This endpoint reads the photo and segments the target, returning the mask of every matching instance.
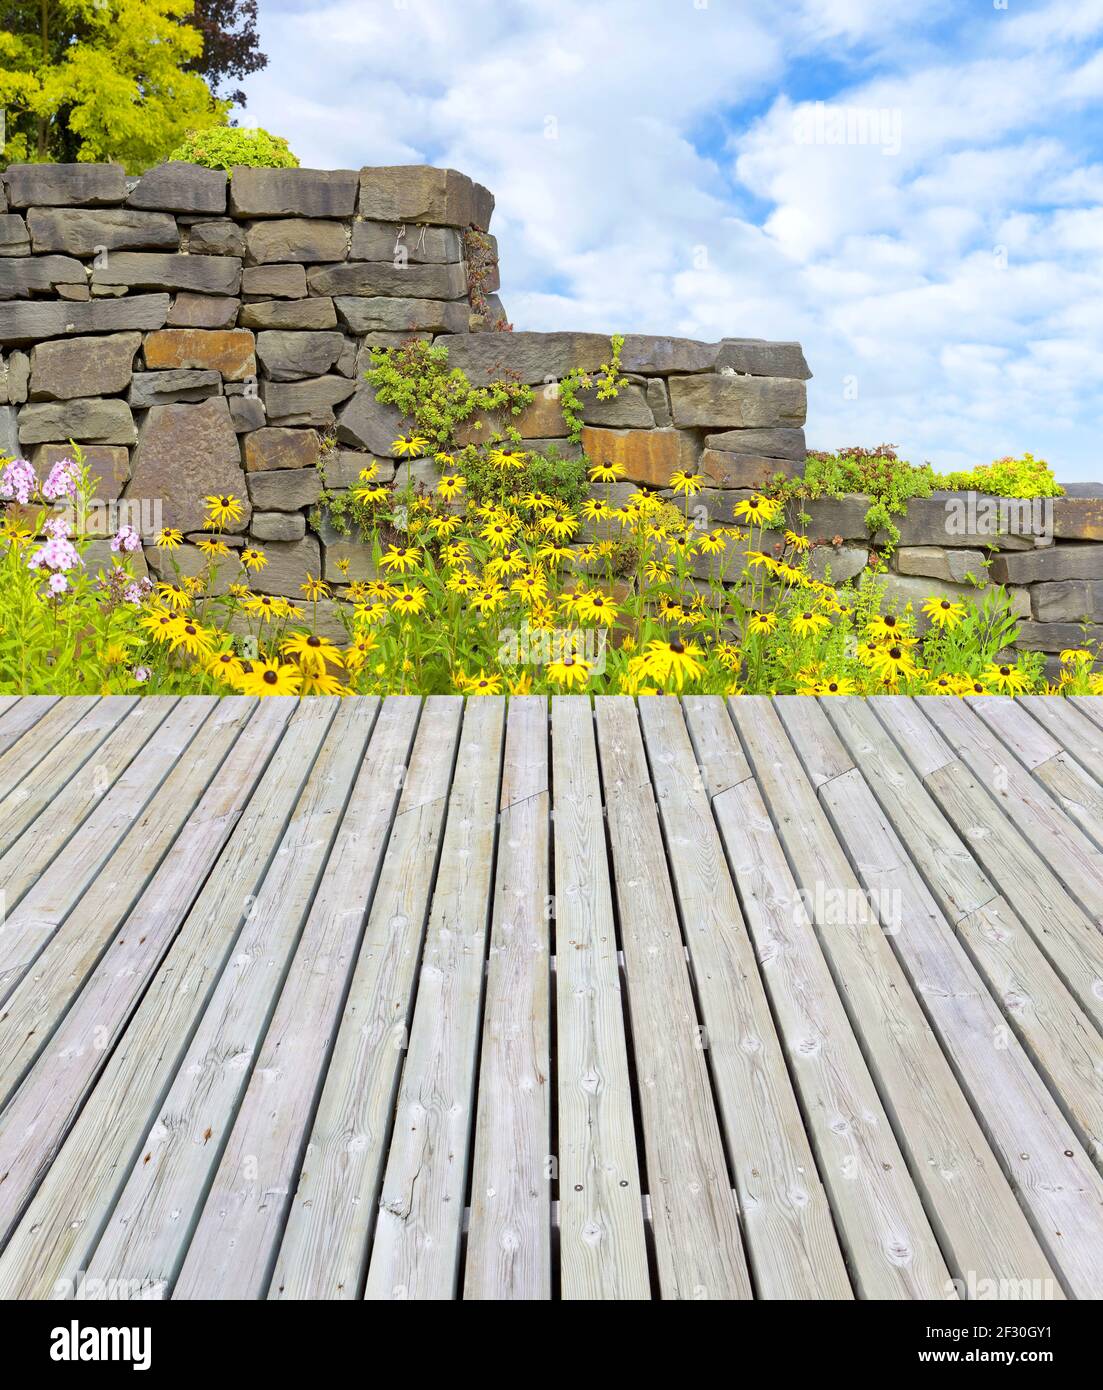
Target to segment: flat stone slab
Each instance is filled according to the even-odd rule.
[[[117,208],[90,210],[68,208],[60,209],[33,207],[27,211],[27,225],[35,253],[61,252],[78,257],[93,256],[103,249],[113,250],[176,249],[180,240],[176,219],[167,213]]]
[[[800,428],[732,429],[706,436],[705,447],[717,451],[762,457],[783,458],[804,461],[806,454],[805,431]]]
[[[245,440],[245,467],[247,472],[286,470],[317,467],[320,455],[321,441],[317,432],[312,429],[302,429],[269,427],[258,430]]]
[[[659,335],[627,334],[621,353],[621,367],[626,372],[647,375],[668,375],[674,373],[714,372],[719,348],[719,344]]]
[[[83,163],[55,164],[10,164],[3,175],[9,203],[12,207],[49,206],[76,207],[121,204],[127,197],[126,176],[122,165]]]
[[[269,217],[351,218],[355,212],[359,185],[359,175],[356,171],[235,167],[231,172],[229,195],[231,213],[238,218]]]
[[[144,173],[127,199],[128,206],[141,209],[154,208],[178,213],[221,214],[226,212],[228,179],[223,171],[209,169],[182,161],[169,161]]]
[[[31,352],[30,396],[35,400],[64,400],[80,397],[111,395],[127,390],[131,382],[134,357],[141,345],[142,337],[138,331],[98,337],[80,337],[43,342],[36,345]]]
[[[467,301],[454,302],[438,299],[414,299],[402,297],[387,297],[369,298],[341,295],[332,301],[342,323],[358,336],[376,332],[391,332],[406,335],[417,332],[456,334],[466,332],[470,311]]]
[[[136,409],[146,409],[154,406],[185,402],[196,402],[221,393],[222,377],[218,371],[206,369],[179,369],[138,373],[134,375],[128,398],[130,405]]]
[[[463,235],[456,228],[363,220],[353,222],[350,257],[354,260],[399,262],[443,264],[462,261],[464,257]]]
[[[724,338],[719,346],[716,362],[716,370],[722,372],[726,369],[753,376],[776,377],[803,380],[811,379],[812,374],[809,369],[800,344],[796,342],[775,342],[758,339]]]
[[[308,291],[305,267],[299,263],[276,264],[252,266],[244,268],[242,280],[242,295],[268,299],[298,299],[306,297]]]
[[[192,255],[222,256],[243,259],[246,253],[245,229],[227,218],[209,221],[193,223],[187,230],[187,252]]]
[[[779,476],[791,478],[803,472],[803,463],[798,460],[729,453],[707,448],[701,453],[700,470],[709,483],[717,487],[760,490],[766,487]]]
[[[373,297],[396,296],[401,298],[455,300],[467,294],[467,278],[464,264],[415,264],[396,266],[388,262],[355,262],[313,269],[307,274],[310,294]]]
[[[356,382],[340,376],[325,375],[317,378],[285,383],[261,381],[260,388],[270,424],[277,425],[327,428],[334,424],[334,408],[353,394],[356,389]]]
[[[176,295],[166,321],[168,327],[189,327],[211,329],[229,328],[235,325],[241,305],[240,300],[223,296],[208,295],[187,291],[182,291]]]
[[[279,330],[283,329],[302,330],[323,330],[336,328],[338,321],[333,299],[327,298],[309,298],[300,300],[276,300],[242,304],[239,318],[240,324],[244,327],[257,330]]]
[[[308,263],[345,261],[348,253],[349,236],[343,224],[321,219],[294,218],[257,222],[248,229],[246,240],[248,261],[253,264],[297,262]]]
[[[678,430],[634,430],[622,431],[584,426],[581,442],[583,451],[593,464],[619,464],[624,468],[625,481],[647,484],[652,487],[666,487],[674,471],[695,472],[698,464],[699,447],[694,436]]]
[[[272,511],[294,513],[305,507],[313,506],[320,498],[322,487],[320,474],[316,468],[304,469],[289,469],[271,472],[249,472],[246,479],[250,497],[254,507]]]
[[[38,257],[14,258],[0,258],[0,299],[7,300],[27,298],[33,293],[50,293],[60,285],[87,285],[87,278],[83,264],[75,259],[57,254]]]
[[[1072,579],[1053,582],[1036,583],[1030,588],[1032,615],[1037,621],[1062,623],[1103,622],[1103,579]]]
[[[24,218],[17,214],[5,214],[0,215],[0,257],[19,256],[29,255],[31,251],[30,239]]]
[[[448,348],[450,366],[462,369],[473,385],[486,385],[501,379],[519,381],[529,385],[560,380],[576,367],[594,372],[612,355],[609,337],[585,333],[519,333],[443,335],[435,344]]]
[[[108,255],[106,263],[95,268],[92,275],[92,285],[123,285],[142,289],[187,290],[218,295],[237,296],[241,281],[241,260],[235,257],[205,256],[135,252],[115,252]]]
[[[939,579],[945,582],[964,584],[968,583],[970,574],[983,582],[986,575],[985,563],[987,558],[986,552],[976,549],[961,548],[947,549],[937,546],[900,546],[895,553],[895,566],[900,573],[910,575]],[[990,577],[997,579],[994,565]]]
[[[144,355],[146,365],[150,370],[176,368],[217,370],[226,380],[237,381],[256,376],[255,339],[253,333],[244,329],[213,330],[165,329],[148,335],[145,341]]]
[[[474,226],[484,231],[488,229],[495,201],[488,189],[455,170],[434,168],[429,166],[379,166],[363,168],[360,172],[359,212],[365,218],[378,221],[433,224],[464,228]]]
[[[340,331],[279,331],[265,330],[257,336],[256,347],[257,357],[267,378],[272,381],[285,382],[321,376],[329,372],[339,359],[348,341]]]
[[[21,407],[18,418],[19,438],[22,445],[46,442],[61,442],[70,441],[122,445],[134,444],[138,437],[130,407],[126,402],[116,399],[82,398],[60,402],[36,402]]]
[[[806,391],[803,382],[784,379],[701,374],[694,376],[673,376],[669,380],[673,418],[676,425],[717,429],[737,427],[769,428],[779,426],[803,426],[807,411]]]
[[[1025,584],[1043,581],[1058,581],[1078,579],[1103,580],[1103,544],[1084,543],[1080,544],[1060,544],[1030,551],[999,555],[993,562],[991,568],[992,577],[999,582]]]
[[[384,458],[395,458],[394,441],[404,433],[404,418],[396,407],[378,402],[374,388],[361,380],[351,398],[337,414],[337,437],[339,441]]]

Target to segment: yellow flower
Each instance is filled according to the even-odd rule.
[[[903,629],[900,619],[890,613],[886,615],[877,615],[870,620],[868,631],[871,636],[878,640],[898,640],[902,634]]]
[[[313,577],[308,574],[305,581],[300,585],[300,589],[309,601],[313,602],[328,597],[330,593],[330,587],[319,577]]]
[[[696,495],[703,489],[703,480],[699,474],[691,474],[681,469],[673,473],[669,480],[669,486],[676,493],[687,497]]]
[[[278,617],[284,617],[287,613],[286,601],[267,595],[250,595],[243,602],[246,611],[252,615],[260,617],[266,623]]]
[[[503,549],[510,545],[516,528],[511,524],[507,524],[500,520],[490,520],[480,533],[481,538],[497,550]]]
[[[293,656],[305,671],[315,672],[324,669],[327,662],[340,664],[342,660],[341,651],[333,642],[317,635],[303,632],[294,632],[281,643],[281,650],[285,656]]]
[[[623,476],[626,470],[625,465],[619,462],[606,462],[592,465],[588,471],[588,475],[591,481],[611,483]]]
[[[446,501],[452,501],[462,492],[466,485],[465,479],[460,474],[445,474],[438,481],[436,491]]]
[[[555,540],[559,541],[573,537],[579,528],[579,520],[567,511],[560,510],[542,517],[540,521],[541,529],[552,536]]]
[[[775,631],[778,625],[778,615],[774,612],[753,612],[747,622],[747,629],[749,634],[760,635],[766,635]]]
[[[854,693],[856,688],[854,683],[848,676],[832,676],[821,679],[820,693],[824,695],[850,695]]]
[[[351,693],[340,678],[324,669],[312,669],[302,668],[302,683],[299,694],[305,696],[315,695],[322,696],[342,696]]]
[[[428,448],[428,441],[422,437],[416,434],[407,438],[401,437],[393,442],[392,448],[398,457],[408,456],[415,457],[424,455]]]
[[[508,592],[499,586],[489,585],[481,588],[477,587],[471,591],[470,603],[475,612],[482,614],[493,612],[502,607]]]
[[[908,648],[904,644],[894,643],[879,645],[873,655],[870,663],[877,674],[894,682],[902,676],[906,679],[910,678],[918,672]]]
[[[238,522],[244,516],[243,505],[239,499],[231,495],[215,495],[206,497],[207,513],[203,529],[217,529],[225,524]]]
[[[598,590],[580,593],[573,604],[574,610],[582,622],[594,622],[609,627],[617,620],[617,606],[613,600]]]
[[[361,468],[358,475],[360,483],[368,483],[374,480],[377,476],[379,472],[379,466],[378,461],[373,460],[371,464]]]
[[[381,557],[380,563],[385,570],[404,573],[417,567],[421,559],[421,549],[413,546],[399,547],[392,544]]]
[[[784,533],[784,538],[787,544],[799,552],[804,552],[808,550],[810,546],[810,542],[807,537],[788,529]]]
[[[259,571],[268,565],[267,557],[260,550],[250,547],[243,549],[240,555],[240,562],[245,569],[252,571]]]
[[[561,658],[549,663],[547,667],[547,678],[552,684],[570,689],[576,686],[582,688],[589,683],[592,668],[588,662],[565,653]]]
[[[221,539],[204,537],[199,539],[196,543],[199,550],[210,559],[228,557],[231,553],[230,549]]]
[[[922,606],[922,611],[941,629],[956,629],[964,619],[966,612],[964,604],[952,601],[935,595],[930,597]]]
[[[719,554],[726,550],[726,539],[721,533],[708,533],[700,537],[698,544],[700,551],[707,555]]]
[[[469,694],[473,696],[488,696],[501,694],[503,686],[503,680],[500,674],[494,673],[488,675],[480,670],[478,674],[467,679],[466,688]]]
[[[583,504],[580,510],[584,520],[598,521],[607,519],[612,515],[612,511],[608,504],[605,500],[597,498],[589,498]]]
[[[779,518],[782,508],[780,502],[761,495],[756,495],[735,505],[734,517],[744,519],[756,525],[770,525]]]
[[[223,650],[209,656],[205,663],[205,668],[209,674],[233,688],[238,688],[243,674],[243,668],[241,662],[232,650]]]
[[[1016,695],[1030,689],[1032,681],[1021,669],[1014,665],[997,664],[993,663],[987,667],[983,674],[983,678],[987,684],[1006,694]]]
[[[1060,662],[1065,665],[1076,666],[1085,665],[1091,662],[1093,658],[1090,651],[1082,649],[1065,649],[1060,654]]]
[[[791,626],[794,633],[801,637],[812,635],[818,635],[831,627],[830,620],[824,615],[810,610],[806,610],[792,616]]]
[[[190,596],[181,586],[168,582],[161,582],[156,585],[156,593],[163,603],[173,608],[181,611],[187,608],[190,602]]]
[[[366,634],[360,637],[343,652],[341,658],[346,670],[351,674],[356,674],[363,668],[369,655],[378,648],[378,639],[372,634]]]
[[[182,649],[194,656],[203,656],[209,652],[213,641],[212,636],[209,632],[193,621],[181,618],[171,633],[171,651]]]
[[[669,561],[652,558],[644,565],[644,577],[651,583],[659,584],[671,581],[675,573],[674,567]]]
[[[140,618],[140,625],[146,629],[152,639],[160,643],[170,641],[173,627],[178,620],[175,614],[164,608],[154,608],[151,612]]]
[[[276,658],[254,662],[244,663],[239,685],[243,695],[264,697],[277,695],[288,696],[298,694],[302,683],[302,674],[298,667],[292,664],[282,664]]]
[[[664,685],[670,683],[680,691],[686,681],[698,679],[705,671],[700,659],[703,655],[701,648],[692,643],[685,643],[679,638],[668,641],[658,639],[647,642],[641,657],[632,659],[641,663],[641,671]]]
[[[427,600],[427,595],[425,589],[419,586],[410,587],[404,584],[396,593],[393,600],[393,610],[402,617],[418,615],[424,612]]]
[[[157,548],[167,550],[174,550],[180,547],[183,541],[183,534],[178,528],[162,528],[156,537],[155,544]]]

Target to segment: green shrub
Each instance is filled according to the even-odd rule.
[[[229,172],[233,167],[294,168],[299,166],[299,161],[291,151],[286,140],[259,128],[246,128],[217,126],[206,130],[191,133],[182,144],[167,157],[171,160],[183,161]]]
[[[974,490],[993,495],[1016,498],[1050,497],[1062,495],[1063,491],[1047,462],[1035,459],[1028,451],[1020,459],[1008,456],[966,472],[951,473],[942,477],[939,485],[953,489]]]

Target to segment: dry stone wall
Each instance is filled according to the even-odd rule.
[[[704,526],[730,523],[734,502],[779,474],[798,476],[804,467],[807,365],[799,344],[734,338],[711,343],[629,334],[620,359],[628,384],[613,401],[582,393],[582,442],[571,444],[555,386],[573,368],[595,369],[609,357],[609,337],[592,333],[505,333],[490,192],[457,171],[408,166],[342,171],[237,169],[232,175],[172,162],[133,180],[115,165],[12,165],[0,183],[0,453],[26,457],[42,470],[80,443],[93,468],[103,513],[93,562],[104,561],[120,503],[148,541],[160,526],[179,527],[189,543],[173,557],[186,573],[201,566],[195,547],[207,495],[232,493],[248,503],[229,544],[261,543],[270,563],[250,580],[258,591],[296,597],[307,574],[325,576],[339,601],[345,583],[371,572],[368,550],[323,522],[316,533],[307,523],[322,490],[349,488],[374,458],[382,481],[434,483],[431,461],[397,462],[393,442],[407,425],[364,381],[372,346],[394,346],[413,335],[438,341],[476,385],[504,377],[536,387],[534,403],[513,422],[531,446],[624,465],[623,495],[640,485],[664,491],[673,470],[701,471],[707,483],[695,512]],[[962,593],[995,544],[992,577],[1011,586],[1024,626],[1023,644],[1051,652],[1082,639],[1081,618],[1103,633],[1103,498],[1099,491],[1056,501],[1048,533],[995,537],[975,524],[949,529],[946,498],[911,504],[889,582],[900,598],[921,598],[936,588]],[[867,500],[851,498],[812,504],[813,565],[838,581],[854,576],[868,561]],[[169,562],[148,544],[138,562],[160,572]]]

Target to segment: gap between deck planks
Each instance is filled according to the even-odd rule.
[[[1100,702],[665,698],[285,701],[36,698],[0,702],[0,887],[7,895],[0,961],[0,1297],[543,1299],[958,1297],[997,1287],[1001,1297],[1103,1297],[1103,948],[1103,804]]]

